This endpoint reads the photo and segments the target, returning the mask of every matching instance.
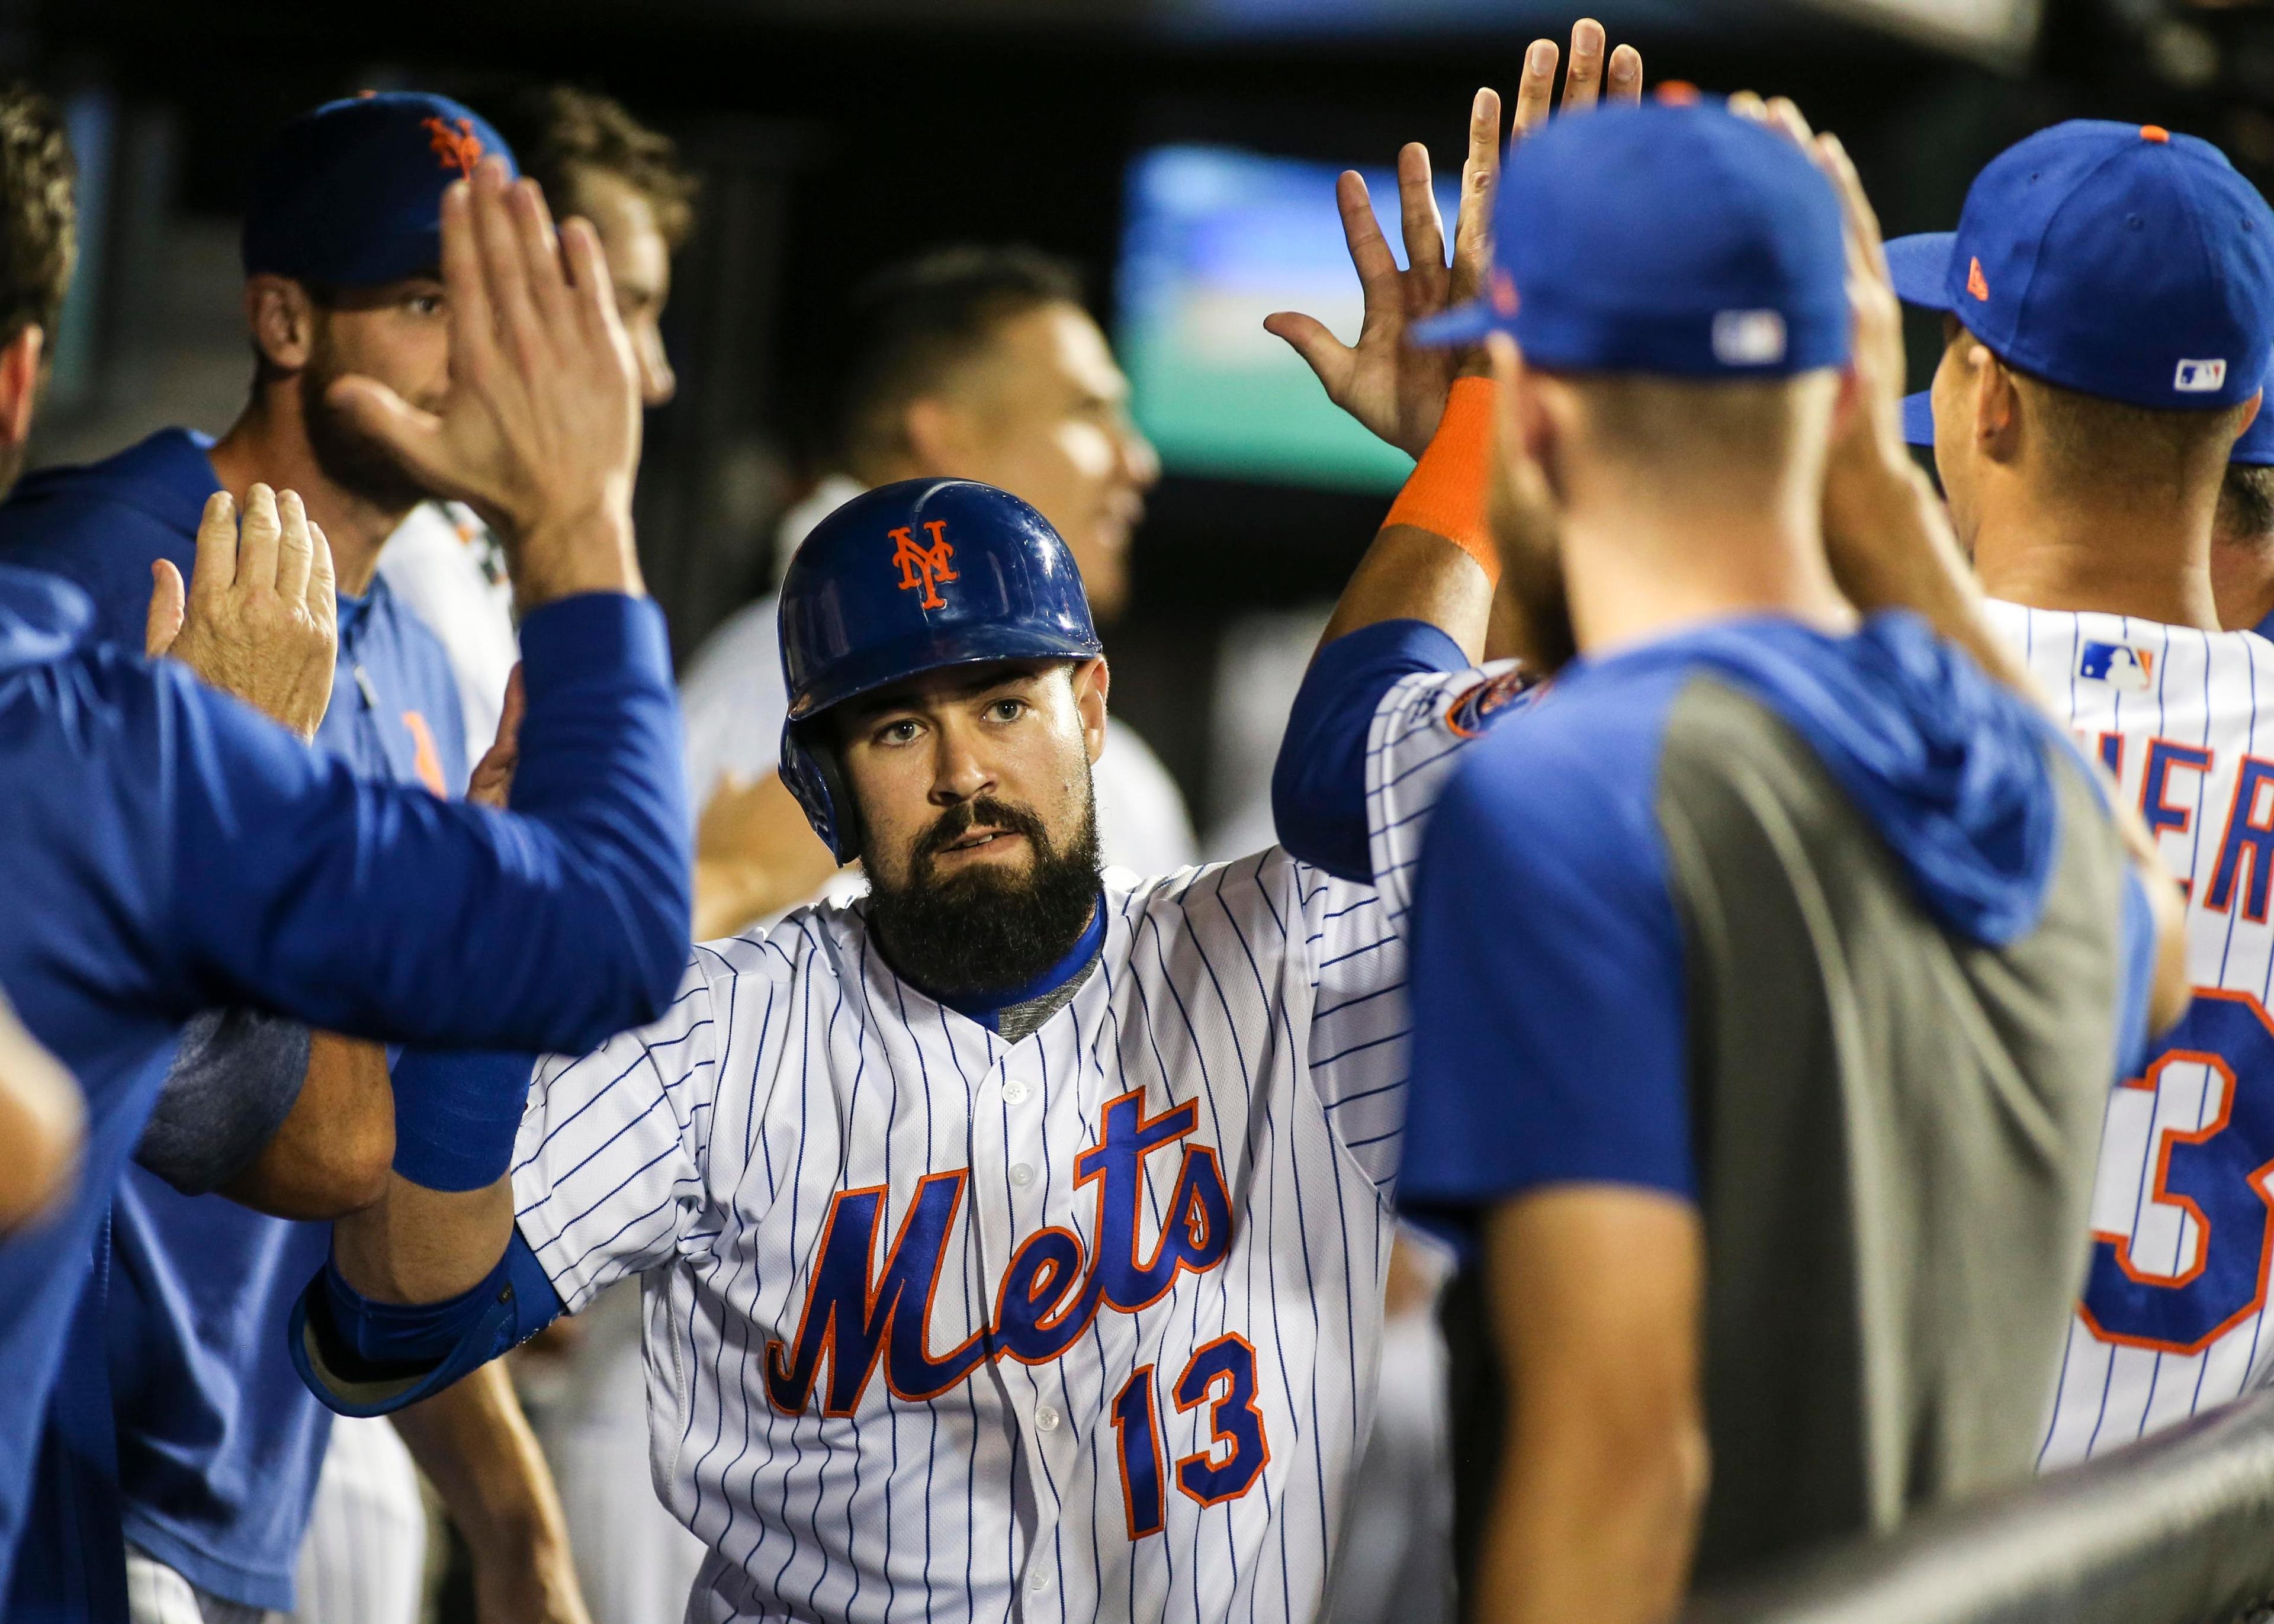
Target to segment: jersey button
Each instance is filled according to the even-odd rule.
[[[1047,1571],[1038,1569],[1028,1580],[1028,1589],[1031,1593],[1038,1595],[1047,1592],[1050,1589],[1051,1582],[1050,1576]]]
[[[1061,1418],[1060,1413],[1053,1407],[1046,1403],[1038,1406],[1034,1414],[1034,1422],[1037,1430],[1046,1433],[1055,1431],[1060,1424]]]
[[[1016,1105],[1024,1103],[1029,1096],[1030,1089],[1027,1082],[1019,1079],[1013,1079],[1005,1082],[1002,1089],[1002,1097],[1007,1104]]]
[[[1025,1163],[1016,1163],[1008,1170],[1011,1182],[1016,1186],[1023,1188],[1033,1183],[1034,1172],[1030,1166]]]

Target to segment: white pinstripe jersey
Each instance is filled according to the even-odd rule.
[[[1371,1412],[1405,1071],[1404,951],[1373,889],[1335,880],[1278,850],[1108,892],[1100,963],[1067,1006],[1016,1043],[932,1002],[883,965],[860,905],[800,910],[769,933],[701,946],[671,1012],[583,1059],[545,1062],[533,1087],[513,1173],[519,1226],[572,1312],[623,1274],[643,1274],[654,1485],[709,1548],[690,1619],[1309,1620],[1319,1613]],[[1452,764],[1429,729],[1390,730],[1383,706],[1368,757],[1376,804],[1420,805]]]
[[[2083,748],[2111,768],[2126,796],[2144,813],[2165,861],[2187,890],[2187,954],[2197,998],[2184,1022],[2154,1046],[2148,1066],[2112,1091],[2104,1130],[2093,1211],[2094,1248],[2089,1282],[2067,1342],[2040,1465],[2063,1465],[2122,1444],[2264,1382],[2274,1365],[2274,1327],[2267,1324],[2268,1273],[2274,1253],[2274,927],[2269,924],[2270,885],[2274,885],[2274,645],[2248,632],[2211,634],[2107,614],[2044,611],[1993,603],[1991,616],[2071,722]]]

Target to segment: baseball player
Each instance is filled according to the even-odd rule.
[[[1911,609],[2001,663],[1899,433],[1900,330],[1862,193],[1844,173],[1851,213],[1797,144],[1716,105],[1611,109],[1525,139],[1498,180],[1490,274],[1469,231],[1466,280],[1484,296],[1419,329],[1427,342],[1492,344],[1494,377],[1458,380],[1412,484],[1437,496],[1387,526],[1346,593],[1291,721],[1277,792],[1290,845],[1371,861],[1390,916],[1411,938],[1415,1054],[1400,1199],[1463,1224],[1480,1247],[1511,1410],[1476,1597],[1487,1619],[1645,1620],[1669,1615],[1691,1571],[1714,1575],[1836,1534],[1890,1527],[1915,1507],[2029,1470],[2033,1416],[2082,1263],[2090,1148],[2108,1078],[2143,1039],[2157,946],[2150,863],[2135,865],[2083,761],[2014,688],[1997,686],[1913,613],[1857,616],[1851,604]],[[1498,560],[1533,612],[1565,615],[1578,655],[1535,703],[1465,658],[1482,635]],[[1460,760],[1432,806],[1355,763],[1414,732]],[[1407,290],[1378,237],[1352,232],[1371,304],[1427,310],[1431,289]],[[1856,330],[1854,427],[1834,440],[1834,415]],[[2159,1005],[2185,1004],[2172,953]]]
[[[2197,992],[2190,1014],[2110,1096],[2100,1147],[2090,1274],[2069,1333],[2041,1459],[2047,1467],[2074,1462],[2233,1396],[2274,1371],[2263,1311],[2274,1235],[2259,1172],[2274,1154],[2274,1026],[2266,1012],[2274,950],[2268,918],[2270,796],[2258,718],[2274,699],[2274,648],[2250,632],[2222,632],[2215,584],[2215,516],[2240,434],[2255,420],[2274,332],[2274,213],[2211,145],[2152,126],[2075,121],[2038,132],[1994,159],[1974,181],[1956,231],[1892,242],[1889,260],[1904,299],[1945,312],[1946,342],[1931,390],[1932,440],[1952,516],[1992,598],[1993,621],[2144,819],[2187,895],[2187,966]]]
[[[434,487],[479,504],[512,538],[523,617],[527,702],[513,815],[367,779],[190,678],[88,637],[94,612],[83,594],[51,575],[0,567],[0,702],[10,793],[0,808],[0,976],[30,1033],[72,1071],[87,1103],[85,1174],[59,1215],[0,1244],[0,1564],[14,1562],[10,1619],[123,1613],[124,1590],[103,1342],[105,1273],[90,1266],[107,1203],[162,1084],[184,1022],[214,1003],[260,1006],[372,1040],[576,1046],[660,1011],[686,937],[686,816],[660,616],[639,598],[626,501],[637,453],[636,381],[595,241],[574,222],[554,239],[540,199],[490,162],[444,198],[441,243],[455,352],[449,387],[428,411],[364,377],[336,382],[333,398]],[[336,630],[329,552],[298,508],[254,489],[241,538],[229,498],[210,500],[175,657],[257,692],[313,685],[315,713],[330,688]],[[398,1134],[452,1102],[396,1099]]]
[[[1371,1398],[1403,1079],[1402,961],[1374,896],[1273,852],[1127,888],[1101,885],[1088,766],[1103,741],[1107,673],[1068,550],[1034,508],[968,481],[885,485],[848,503],[807,538],[784,585],[785,769],[819,837],[871,876],[869,899],[797,911],[775,930],[701,948],[669,1017],[583,1058],[545,1062],[522,1116],[448,1184],[393,1180],[377,1207],[335,1225],[335,1264],[311,1289],[293,1348],[312,1385],[345,1411],[379,1411],[446,1383],[628,1274],[644,1276],[655,1486],[710,1549],[689,1616],[780,1613],[869,1620],[920,1593],[935,1617],[1314,1617],[1321,1604]],[[397,1086],[489,1098],[501,1091],[451,1074],[497,1062],[412,1056]]]

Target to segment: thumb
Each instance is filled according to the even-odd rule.
[[[180,633],[185,618],[186,592],[184,583],[177,568],[171,561],[162,558],[152,563],[153,590],[146,621],[146,656],[154,658],[166,653]]]
[[[327,401],[343,414],[356,430],[388,448],[414,477],[440,490],[448,484],[445,473],[445,437],[440,417],[409,404],[393,388],[368,377],[351,373],[334,380],[327,391]]]
[[[1262,324],[1266,331],[1287,342],[1312,369],[1331,398],[1337,398],[1347,382],[1352,365],[1352,350],[1341,343],[1323,323],[1307,314],[1283,311],[1267,317]]]

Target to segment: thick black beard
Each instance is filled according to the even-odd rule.
[[[904,885],[884,885],[864,838],[862,856],[871,883],[870,916],[886,957],[901,977],[933,995],[957,997],[1013,989],[1040,977],[1073,949],[1098,901],[1101,878],[1094,800],[1085,807],[1081,828],[1062,850],[1053,845],[1037,816],[1024,808],[984,797],[951,808],[916,843]],[[1025,874],[1013,875],[981,864],[943,879],[937,872],[934,856],[979,823],[1015,831],[1029,840],[1035,857]]]
[[[320,470],[335,485],[385,513],[405,513],[433,494],[412,479],[387,447],[360,433],[327,398],[330,384],[344,373],[320,350],[299,374],[303,423],[312,452]]]

